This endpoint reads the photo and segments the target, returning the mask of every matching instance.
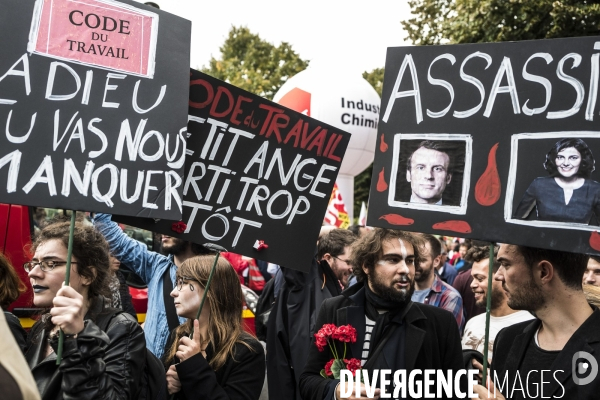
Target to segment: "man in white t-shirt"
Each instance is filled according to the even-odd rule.
[[[494,280],[492,284],[488,358],[491,362],[493,351],[493,344],[496,336],[500,330],[508,326],[535,318],[527,311],[515,311],[508,306],[506,294],[502,287],[502,282]],[[489,264],[489,246],[475,246],[470,249],[466,256],[466,260],[473,263],[471,273],[473,280],[470,286],[474,293],[477,306],[486,308]],[[462,340],[462,348],[476,350],[484,354],[484,346],[486,314],[482,313],[472,318],[466,324]],[[497,272],[500,264],[496,261],[497,257],[498,247],[494,247],[494,256],[493,273]]]

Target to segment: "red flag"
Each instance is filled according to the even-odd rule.
[[[334,186],[324,220],[324,225],[335,226],[339,228],[344,229],[348,228],[350,224],[349,217],[346,208],[342,199],[341,194],[336,183]]]

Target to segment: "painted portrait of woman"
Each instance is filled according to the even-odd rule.
[[[597,225],[600,218],[600,183],[590,179],[591,174],[595,169],[595,161],[592,153],[588,146],[583,140],[576,138],[566,138],[558,141],[547,154],[543,165],[549,176],[536,178],[530,185],[523,196],[514,214],[514,218],[527,219],[535,210],[534,219],[548,221]]]

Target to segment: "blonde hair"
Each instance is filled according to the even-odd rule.
[[[219,257],[211,284],[208,290],[204,307],[208,306],[210,313],[208,324],[208,338],[201,337],[202,342],[208,340],[214,350],[214,357],[208,362],[212,369],[216,371],[223,366],[229,357],[234,357],[234,348],[236,343],[242,343],[252,350],[249,344],[242,339],[244,332],[242,324],[243,296],[239,278],[232,266],[225,258]],[[215,257],[211,255],[202,255],[187,259],[178,269],[176,278],[186,278],[198,282],[202,288],[206,286]],[[181,337],[190,335],[193,325],[193,320],[189,319],[175,330],[175,336],[164,363],[169,366],[175,356]]]

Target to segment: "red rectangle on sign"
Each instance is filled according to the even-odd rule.
[[[30,52],[70,61],[151,78],[153,77],[158,26],[158,15],[126,4],[110,0],[37,0],[33,17],[28,48]]]

